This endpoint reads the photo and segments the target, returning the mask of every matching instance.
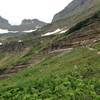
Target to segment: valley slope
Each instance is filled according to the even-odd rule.
[[[89,8],[86,6],[89,11],[87,17],[87,14],[82,12],[82,10],[79,12],[75,11],[76,15],[70,16],[69,20],[67,17],[63,19],[56,21],[53,22],[31,33],[19,35],[17,36],[11,37],[12,36],[10,33],[10,37],[6,39],[0,46],[0,100],[99,100],[100,98],[100,11],[98,11],[98,6],[95,10],[94,4],[98,5],[99,4],[99,0],[85,0],[82,2],[80,2],[84,0],[75,0],[67,7],[67,10],[71,4],[74,8],[77,8],[73,5],[75,5],[78,7],[82,6],[85,4],[88,5],[88,3],[90,4]],[[55,32],[57,33],[50,35],[44,35],[44,34],[52,32],[50,33]],[[93,8],[91,8],[91,3],[93,3]],[[57,31],[58,28],[64,30]],[[85,17],[81,16],[82,13]],[[68,23],[68,19],[70,23],[71,22],[70,24]],[[85,11],[86,13],[86,9],[84,7]],[[62,35],[60,32],[62,32],[63,31]],[[77,1],[79,1],[78,3],[77,5]],[[79,8],[75,9],[78,10]],[[87,4],[85,2],[87,1]],[[75,20],[73,18],[74,16]],[[5,37],[4,34],[3,37]]]

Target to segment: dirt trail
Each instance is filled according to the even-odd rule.
[[[0,79],[3,79],[11,75],[16,73],[21,70],[30,66],[34,64],[34,65],[40,63],[42,60],[43,62],[43,55],[37,55],[36,57],[35,55],[35,59],[33,56],[33,60],[32,58],[29,62],[21,64],[15,64],[17,65],[10,67],[12,68],[7,68],[4,70],[0,72]],[[56,53],[65,52],[63,51],[70,52],[74,49],[72,48],[67,48],[65,49],[60,49],[51,51],[47,54],[50,56],[51,54],[51,56],[55,54]],[[89,50],[93,51],[96,49],[93,48],[87,47]],[[45,57],[48,55],[44,55]]]
[[[24,65],[16,65],[11,68],[7,68],[2,72],[0,74],[0,79],[2,79],[11,75],[12,74],[19,72],[18,71],[23,69],[31,65],[30,63],[25,64],[27,65],[22,64]]]
[[[54,53],[62,52],[65,51],[70,52],[74,49],[72,48],[69,48],[65,49],[60,49],[49,52],[49,54]]]
[[[49,55],[54,55],[54,54],[66,51],[67,52],[71,52],[72,51],[74,47],[72,46],[68,47],[65,47],[65,49],[62,48],[56,49],[52,51],[47,51],[49,52],[42,55],[37,55],[33,57],[34,58],[29,61],[23,64],[19,64],[15,65],[10,68],[6,68],[6,69],[2,71],[1,69],[0,73],[0,79],[2,79],[6,77],[11,75],[12,74],[19,72],[18,71],[28,67],[34,64],[34,65],[40,63],[43,59],[45,57]],[[86,42],[88,41],[85,40],[83,41],[78,41],[78,44],[83,43],[80,45],[83,46],[85,41],[86,43],[85,42],[86,45],[85,46],[90,43],[89,41],[91,40],[88,40],[89,43]],[[93,48],[87,47],[89,50],[93,51],[97,51],[97,54],[100,55],[100,51],[99,53],[97,50]],[[94,43],[98,42],[100,39],[98,40],[96,39],[92,39],[91,44],[93,42]],[[76,43],[75,45],[77,45],[77,44],[75,41],[72,42]],[[44,51],[46,51],[45,49]]]
[[[34,64],[35,65],[41,62],[42,60],[43,62],[43,57],[44,59],[43,55],[42,55],[37,56],[39,55],[35,56],[35,59],[33,56],[33,60],[32,58],[29,62],[21,64],[17,64],[11,67],[12,68],[7,68],[2,71],[1,69],[0,75],[0,79],[3,79],[15,73],[16,73],[21,70],[30,66]],[[73,50],[73,48],[69,48],[65,49],[60,49],[49,52],[49,54],[48,55],[44,55],[45,57],[49,55],[50,56],[52,56],[52,54],[61,52],[65,51],[69,52]]]

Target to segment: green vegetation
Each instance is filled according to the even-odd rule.
[[[20,71],[16,74],[12,76],[8,77],[10,78],[0,80],[0,100],[99,100],[100,98],[100,71],[99,67],[100,63],[100,58],[99,60],[100,55],[97,55],[97,51],[92,51],[87,48],[77,48],[79,47],[75,48],[70,52],[69,53],[66,51],[59,53],[54,53],[56,54],[46,56],[44,60],[39,63],[40,64],[34,65],[34,64],[27,68],[22,71]],[[99,44],[97,44],[93,47],[96,48],[98,51],[100,47]],[[23,58],[29,56],[32,54],[27,54],[29,55],[23,56]]]
[[[2,37],[1,39],[6,39],[6,40],[3,45],[5,45],[0,47],[0,100],[100,100],[100,43],[99,38],[100,38],[99,34],[95,34],[93,33],[98,33],[100,32],[99,27],[100,16],[100,12],[98,12],[100,7],[99,3],[100,1],[96,0],[98,3],[96,2],[95,6],[92,6],[86,10],[82,11],[78,11],[77,14],[72,14],[70,15],[66,18],[52,23],[45,26],[39,30],[32,32],[34,33],[25,34],[14,36],[11,34]],[[48,32],[48,30],[52,32],[53,31],[59,27],[59,28],[63,28],[66,26],[70,26],[66,28],[72,27],[69,31],[64,34],[57,34],[45,37],[40,37],[41,34],[44,34]],[[85,43],[79,47],[80,46],[73,43],[82,42],[87,42],[84,40],[91,40],[85,46]],[[69,47],[73,48],[70,52],[66,49]],[[20,44],[18,40],[23,40]],[[75,33],[76,30],[78,34],[78,35],[73,33]],[[95,39],[99,40],[94,43]],[[94,26],[92,27],[88,27],[92,25]],[[91,31],[93,27],[94,28],[93,31]],[[89,18],[89,16],[93,16],[92,17]],[[85,38],[85,34],[87,35]],[[95,14],[93,17],[94,12]],[[89,47],[87,46],[92,45]],[[25,68],[22,70],[20,69]],[[82,29],[83,27],[84,31]],[[79,37],[82,36],[84,37]],[[59,50],[62,49],[61,51]]]
[[[100,86],[100,81],[94,78],[94,79],[85,80],[79,77],[79,76],[75,74],[71,75],[69,74],[68,76],[64,75],[60,76],[51,75],[50,77],[46,78],[39,79],[34,81],[31,80],[27,82],[21,82],[17,84],[17,85],[13,87],[9,87],[3,90],[0,90],[0,99],[3,100],[67,100],[65,99],[70,100],[99,100],[100,98],[99,94],[100,92],[99,88]],[[76,75],[76,77],[74,76]]]
[[[55,44],[62,46],[65,42],[66,44],[68,38],[70,35],[70,33],[81,29],[82,27],[90,25],[96,20],[98,21],[100,16],[99,12],[92,17],[88,19],[77,24],[75,27],[71,28],[68,33],[62,34],[58,34],[40,38],[40,37],[33,39],[31,38],[23,40],[23,45],[18,45],[18,43],[10,41],[9,43],[8,51],[6,52],[0,52],[0,74],[1,72],[0,81],[0,100],[100,100],[100,48],[100,42],[96,43],[95,43],[89,47],[83,46],[85,47],[71,46],[74,48],[69,52],[66,50],[62,51],[58,52],[53,52],[52,54],[52,50],[55,50],[51,48],[52,44],[57,45]],[[5,77],[5,76],[4,72],[2,75],[2,71],[6,69],[9,71],[10,67],[18,73],[11,74],[10,72],[9,77]],[[12,47],[10,44],[10,42],[16,47],[16,51],[12,51]],[[17,68],[23,67],[23,65],[25,69],[16,71]],[[50,53],[45,53],[46,49]],[[58,48],[57,50],[59,51],[59,49],[64,49],[62,48]],[[11,50],[9,53],[9,48]],[[1,76],[4,74],[4,77]],[[89,35],[92,34],[91,32]],[[66,45],[65,48],[67,48]]]

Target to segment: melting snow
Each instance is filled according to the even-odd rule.
[[[0,29],[0,33],[8,33],[9,32],[8,29]]]
[[[46,36],[54,34],[61,31],[62,30],[58,29],[52,32],[49,32],[45,34],[41,35],[43,36]]]
[[[66,33],[64,32],[68,31],[68,29],[64,30],[65,29],[58,29],[52,32],[49,32],[45,34],[41,35],[43,36],[47,36],[58,33],[59,34]]]
[[[18,31],[9,31],[7,32],[16,33],[20,31]]]
[[[0,33],[3,33],[1,34],[10,32],[13,33],[17,33],[19,31],[8,31],[8,29],[0,29]]]
[[[32,32],[38,30],[36,29],[34,30],[30,30],[22,31],[26,33],[28,32]]]
[[[61,34],[67,32],[68,30],[69,29],[65,30],[64,30],[60,32]]]
[[[0,46],[4,44],[0,42]]]

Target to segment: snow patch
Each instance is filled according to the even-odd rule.
[[[18,31],[9,31],[7,32],[16,33],[20,31]]]
[[[68,30],[63,30],[60,32],[61,34],[67,32],[69,30],[67,29]]]
[[[23,31],[23,32],[27,33],[36,31],[37,29],[33,30],[29,30]]]
[[[1,29],[0,27],[0,32],[1,34],[8,33],[16,33],[20,31],[10,31],[7,29]],[[38,29],[33,29],[35,30],[31,30],[21,31],[27,33],[28,33],[36,31]]]
[[[56,33],[61,31],[61,29],[58,29],[52,32],[49,32],[45,34],[41,35],[44,36],[48,36]]]
[[[0,42],[0,46],[4,44]]]
[[[4,34],[5,33],[10,33],[8,32],[12,33],[16,33],[20,31],[10,31],[7,29],[0,29],[0,33]]]
[[[8,29],[0,29],[0,33],[8,33],[9,32]]]
[[[46,33],[41,36],[48,36],[54,34],[58,33],[56,34],[62,34],[68,31],[70,29],[58,29],[60,28],[56,29],[55,31]]]

